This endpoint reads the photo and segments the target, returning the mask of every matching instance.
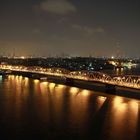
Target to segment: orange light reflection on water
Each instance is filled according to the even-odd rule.
[[[107,97],[102,96],[98,96],[97,99],[99,107],[100,108],[103,104],[107,98]]]
[[[83,96],[85,96],[85,97],[90,95],[92,93],[88,90],[83,90],[79,93]]]
[[[117,96],[116,96],[112,102],[112,106],[113,105],[111,109],[112,109],[111,114],[112,112],[112,116],[110,121],[110,123],[108,119],[108,124],[109,122],[111,126],[111,130],[113,133],[114,131],[113,136],[111,132],[110,135],[111,139],[117,138],[118,139],[125,139],[125,135],[123,135],[127,132],[131,132],[128,134],[130,135],[130,139],[134,137],[134,134],[136,134],[137,123],[138,117],[138,110],[139,108],[138,103],[137,101],[132,99],[132,100]]]
[[[79,88],[74,87],[70,87],[70,88],[69,92],[73,95],[77,95],[79,92]]]
[[[41,82],[40,84],[40,88],[42,95],[46,94],[47,93],[48,83],[49,82]]]
[[[48,87],[49,86],[50,93],[53,93],[56,85],[55,83],[49,83]]]

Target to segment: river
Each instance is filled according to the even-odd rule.
[[[78,139],[86,139],[119,140],[135,140],[140,138],[140,101],[138,100],[112,95],[108,95],[103,93],[72,87],[67,86],[59,84],[44,82],[40,82],[39,80],[35,80],[19,76],[10,75],[5,77],[0,76],[0,139],[4,140],[13,139],[42,139],[65,139],[69,140]]]
[[[103,70],[100,72],[108,73],[106,74],[119,75],[135,75],[139,76],[140,74],[140,64],[138,64],[135,66],[127,68],[123,68],[111,70]]]

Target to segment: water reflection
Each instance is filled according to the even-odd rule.
[[[98,98],[97,98],[99,106],[101,107],[107,98],[103,96],[98,96]]]
[[[49,83],[49,92],[52,93],[53,93],[56,85],[55,83]]]
[[[103,70],[102,72],[109,74],[118,75],[140,75],[140,64],[139,64],[135,66],[130,68],[126,67],[128,68],[120,68],[112,70]]]
[[[46,91],[47,91],[48,86],[48,82],[41,82],[40,85],[41,92],[43,95],[47,93]]]
[[[107,117],[107,122],[105,122],[110,124],[105,124],[105,126],[109,125],[111,129],[111,130],[108,137],[111,139],[115,139],[113,138],[120,139],[128,139],[126,138],[132,139],[136,138],[135,135],[136,137],[137,122],[139,118],[138,117],[138,106],[139,102],[136,100],[124,99],[126,98],[115,96],[117,97],[114,97],[110,105],[113,106],[110,109],[110,114],[111,118],[109,120]],[[129,138],[128,136],[129,134]]]
[[[80,89],[75,87],[70,87],[70,88],[69,92],[74,95],[77,95],[79,93]]]
[[[7,128],[4,132],[7,135],[13,135],[17,136],[19,132],[23,133],[23,136],[31,135],[31,134],[43,136],[46,138],[58,138],[58,136],[64,137],[65,139],[72,138],[81,138],[85,139],[90,137],[93,139],[132,139],[136,139],[136,134],[138,130],[139,114],[139,101],[125,98],[117,96],[113,96],[104,94],[103,96],[99,93],[92,91],[87,90],[53,83],[46,82],[42,82],[20,76],[13,76],[11,75],[4,79],[0,85],[0,124],[2,124]],[[3,125],[0,125],[1,129]]]
[[[1,75],[0,78],[0,83],[1,83],[3,79]]]
[[[124,68],[119,68],[115,69],[116,76],[117,75],[124,75]]]

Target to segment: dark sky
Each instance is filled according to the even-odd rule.
[[[16,55],[34,55],[51,56],[64,54],[68,54],[74,56],[108,56],[117,55],[133,57],[139,57],[140,55],[140,4],[139,0],[0,0],[0,50],[1,54],[9,54],[16,53]]]

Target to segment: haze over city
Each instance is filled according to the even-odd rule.
[[[121,56],[134,57],[139,57],[140,45],[139,37],[140,35],[140,15],[139,2],[136,0],[105,0],[107,1],[101,0],[19,0],[2,0],[0,3],[0,49],[1,55],[21,55],[28,56],[26,55],[47,56],[54,56],[63,54],[67,54],[71,56],[109,56],[116,55],[117,51]]]

